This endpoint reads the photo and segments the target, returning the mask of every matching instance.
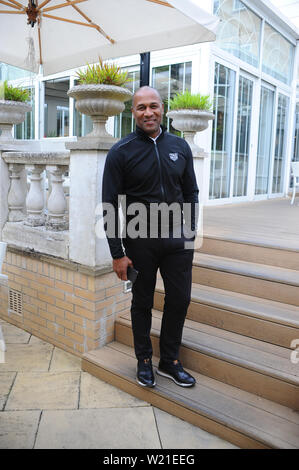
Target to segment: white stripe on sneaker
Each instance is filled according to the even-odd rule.
[[[174,377],[169,374],[163,372],[158,369],[156,370],[157,374],[158,374],[165,377],[172,379],[177,385],[185,387],[190,387],[194,385],[193,383],[191,384],[187,384],[180,382],[176,381]]]

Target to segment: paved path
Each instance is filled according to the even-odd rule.
[[[80,359],[0,319],[7,348],[4,358],[5,362],[0,364],[0,449],[149,449],[204,449],[237,448],[231,444],[154,407],[82,371]]]

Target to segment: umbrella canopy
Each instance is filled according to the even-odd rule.
[[[0,0],[0,61],[26,69],[35,68],[37,63],[43,64],[43,73],[47,75],[98,61],[99,55],[103,59],[114,58],[128,55],[215,40],[215,31],[219,20],[198,7],[199,0],[38,0]]]

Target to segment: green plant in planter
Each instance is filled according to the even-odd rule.
[[[7,81],[4,81],[2,87],[1,92],[1,96],[3,96],[3,99],[9,101],[26,102],[30,100],[30,95],[28,90],[18,87],[14,87],[10,85],[8,85]]]
[[[109,85],[122,86],[130,80],[128,77],[128,72],[122,70],[117,64],[113,63],[104,63],[100,57],[99,59],[99,63],[92,65],[88,64],[87,69],[78,71],[77,76],[79,80],[79,85],[86,84],[104,84]]]
[[[206,111],[212,111],[212,102],[209,95],[203,95],[199,93],[197,94],[191,94],[188,90],[182,93],[179,93],[173,98],[169,100],[169,109],[171,110],[188,109],[192,109]]]

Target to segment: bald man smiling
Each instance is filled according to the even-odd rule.
[[[118,215],[119,195],[125,195],[126,234],[122,237],[118,234],[110,235],[106,232],[113,263],[113,268],[119,279],[126,281],[128,266],[134,267],[139,273],[132,287],[132,297],[131,314],[135,353],[137,360],[137,382],[144,387],[154,387],[156,382],[152,364],[152,346],[150,336],[153,301],[157,272],[159,268],[164,284],[165,298],[160,336],[160,360],[157,374],[169,378],[181,387],[190,387],[195,385],[195,380],[183,367],[179,359],[179,351],[184,323],[191,296],[193,246],[187,243],[193,240],[197,222],[198,189],[194,172],[192,154],[189,146],[185,140],[168,132],[161,126],[164,110],[164,106],[157,89],[146,86],[139,89],[133,97],[132,111],[136,124],[136,130],[116,143],[108,153],[103,176],[103,204],[111,204]],[[153,226],[152,210],[162,207],[177,209],[168,213],[168,217],[159,217],[157,226]],[[191,212],[189,238],[186,234],[184,209],[188,204]],[[136,209],[140,208],[139,226],[134,225]],[[139,228],[145,222],[146,231]]]

